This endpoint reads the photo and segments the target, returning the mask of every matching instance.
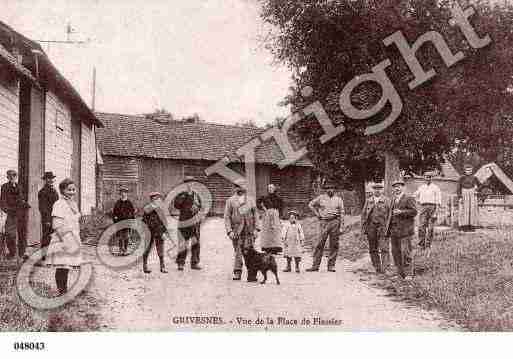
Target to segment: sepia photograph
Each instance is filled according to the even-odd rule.
[[[326,333],[493,333],[513,331],[513,2],[504,0],[54,0],[0,0],[0,332],[14,334],[79,333],[174,333],[261,332]],[[36,336],[7,341],[6,352],[46,351],[48,344]]]

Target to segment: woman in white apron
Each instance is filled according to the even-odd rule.
[[[280,217],[283,209],[283,201],[276,193],[276,188],[273,184],[269,184],[268,189],[269,194],[258,201],[258,208],[263,211],[261,220],[260,246],[263,252],[274,254],[282,253],[282,243],[281,239],[282,231],[282,226]]]
[[[68,277],[70,269],[79,267],[82,263],[80,232],[80,213],[77,204],[74,199],[76,192],[76,187],[74,183],[71,179],[64,179],[59,185],[59,189],[61,196],[59,200],[53,205],[52,216],[52,224],[54,231],[52,238],[51,246],[59,251],[53,254],[50,263],[56,267],[55,278],[57,287],[60,295],[66,294],[68,287]]]

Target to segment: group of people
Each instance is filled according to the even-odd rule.
[[[248,196],[243,182],[235,183],[235,194],[227,200],[224,213],[225,228],[228,236],[233,243],[234,253],[233,280],[241,280],[244,254],[248,249],[255,247],[255,240],[259,237],[261,250],[271,256],[282,253],[287,262],[284,272],[291,272],[293,260],[295,265],[295,272],[301,273],[300,264],[302,259],[303,247],[305,237],[303,229],[299,221],[300,215],[298,211],[294,209],[289,210],[286,217],[283,213],[284,202],[276,192],[276,185],[268,184],[268,194],[253,203]],[[343,230],[344,224],[344,207],[342,199],[335,194],[333,183],[325,183],[326,193],[319,196],[309,203],[309,207],[320,220],[320,237],[315,247],[312,267],[305,270],[309,272],[315,272],[319,271],[325,245],[329,238],[329,255],[327,267],[328,272],[335,272],[335,268],[339,245],[339,237]],[[248,282],[257,281],[248,271]],[[282,224],[284,217],[289,220]]]
[[[418,233],[418,246],[423,250],[430,248],[434,235],[434,226],[437,219],[437,214],[442,202],[442,196],[440,188],[433,181],[434,173],[428,170],[424,175],[425,183],[420,186],[411,197],[404,192],[405,184],[402,180],[396,181],[392,184],[393,192],[392,198],[388,198],[383,194],[384,186],[380,183],[374,183],[371,191],[367,191],[365,204],[361,216],[361,229],[362,237],[368,241],[370,260],[377,273],[384,274],[390,269],[390,247],[398,275],[403,278],[413,275],[412,252],[413,241],[415,237],[415,217],[419,214]],[[465,174],[459,179],[457,192],[459,208],[459,216],[458,220],[459,228],[464,231],[473,231],[478,224],[478,210],[477,197],[479,182],[472,172],[473,168],[467,164],[465,168]]]
[[[70,268],[81,266],[82,261],[80,249],[81,245],[80,236],[80,219],[81,215],[77,204],[74,198],[77,191],[75,184],[71,179],[64,179],[59,185],[60,197],[54,185],[56,176],[51,172],[45,172],[43,177],[44,185],[38,193],[38,203],[41,220],[42,232],[41,243],[42,261],[38,265],[44,264],[55,266],[55,279],[58,291],[61,295],[67,292],[68,277]],[[6,218],[3,230],[3,237],[7,246],[7,259],[11,259],[17,255],[25,262],[28,258],[26,252],[27,242],[26,231],[27,209],[30,208],[19,186],[17,172],[10,169],[7,173],[8,181],[1,186],[0,205],[1,210],[6,214]],[[46,258],[48,247],[52,241],[57,242],[59,247],[66,250],[59,253],[53,253],[50,260]]]
[[[419,211],[419,246],[424,249],[429,248],[434,235],[433,231],[437,210],[441,203],[441,192],[439,187],[432,182],[433,173],[427,172],[425,176],[426,182],[411,196],[405,193],[405,183],[400,180],[392,183],[393,193],[392,199],[384,196],[382,183],[375,183],[367,197],[361,216],[361,232],[368,242],[371,262],[377,273],[384,274],[390,269],[390,247],[398,276],[405,278],[413,274],[411,251],[415,232],[415,218]],[[284,214],[284,203],[274,184],[268,184],[268,194],[255,201],[248,195],[245,182],[236,182],[233,195],[226,201],[224,215],[226,235],[232,241],[234,253],[233,280],[241,280],[244,263],[244,254],[255,245],[255,241],[259,237],[261,250],[270,256],[282,253],[286,261],[284,271],[291,272],[293,261],[299,274],[302,259],[304,235],[299,212],[293,209]],[[51,172],[45,172],[43,177],[44,185],[38,194],[42,228],[41,248],[43,264],[56,266],[55,279],[60,294],[67,292],[68,273],[70,269],[81,265],[80,242],[80,212],[75,199],[77,189],[72,179],[64,179],[56,189],[54,183],[56,176]],[[326,271],[334,273],[339,249],[339,237],[344,231],[344,204],[342,198],[335,194],[335,186],[331,183],[324,183],[325,192],[312,200],[308,205],[319,221],[320,236],[314,247],[312,266],[305,271],[312,272],[319,271],[327,241],[329,252]],[[185,189],[174,198],[169,211],[175,209],[179,211],[178,232],[178,249],[176,264],[179,271],[183,271],[190,246],[190,269],[201,270],[200,259],[201,218],[196,218],[202,208],[201,196],[193,189],[194,177],[186,177],[184,181]],[[7,173],[8,182],[1,186],[0,208],[6,215],[3,233],[8,251],[6,258],[19,257],[26,261],[26,215],[29,205],[23,197],[17,182],[17,173],[10,169]],[[168,236],[167,212],[163,207],[163,195],[153,191],[149,196],[149,203],[142,208],[142,220],[148,226],[151,236],[143,255],[143,273],[150,273],[148,258],[152,248],[156,247],[161,273],[167,273],[164,255],[164,243]],[[460,180],[458,190],[460,202],[460,227],[464,230],[471,230],[477,223],[477,192],[479,183],[472,173],[472,169],[467,166],[465,175]],[[136,219],[137,210],[128,197],[128,188],[120,188],[120,199],[115,203],[112,213],[113,222]],[[130,229],[121,229],[116,234],[120,255],[128,255]],[[71,253],[52,254],[51,259],[47,260],[46,249],[53,240],[57,242]],[[247,281],[256,281],[256,274],[248,274]]]

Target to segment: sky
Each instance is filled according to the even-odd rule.
[[[257,38],[263,34],[263,24],[259,18],[258,7],[255,0],[2,0],[1,20],[29,38],[36,40],[67,40],[66,28],[69,23],[75,31],[69,39],[77,41],[90,40],[87,44],[78,45],[60,44],[42,45],[52,61],[66,78],[75,86],[87,104],[91,106],[93,70],[96,66],[96,111],[136,114],[153,112],[157,108],[164,108],[178,117],[189,116],[197,112],[205,121],[230,124],[251,119],[260,125],[270,122],[277,116],[286,116],[290,110],[277,105],[287,93],[290,82],[290,72],[284,67],[273,64],[273,58]]]

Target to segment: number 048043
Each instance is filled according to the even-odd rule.
[[[14,346],[14,350],[19,351],[38,351],[45,350],[45,343],[43,342],[15,342],[13,346]]]

